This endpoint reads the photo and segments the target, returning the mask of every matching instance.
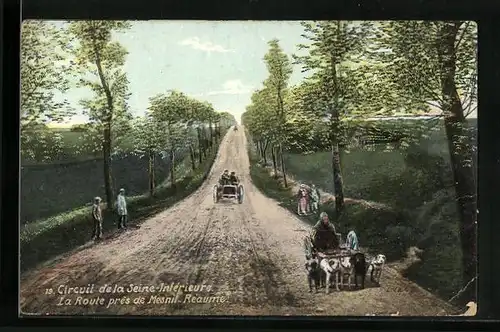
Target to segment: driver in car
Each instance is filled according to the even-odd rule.
[[[222,174],[219,180],[219,184],[222,185],[223,185],[227,184],[230,180],[229,172],[226,168]]]
[[[235,172],[233,170],[230,175],[229,180],[231,184],[235,185],[239,183],[239,179],[236,176]]]

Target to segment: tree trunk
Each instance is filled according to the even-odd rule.
[[[155,155],[153,151],[151,149],[149,152],[149,173],[148,171],[149,179],[149,192],[150,196],[154,196],[155,192]]]
[[[207,149],[208,150],[210,146],[209,139],[206,137],[208,136],[206,128],[203,128],[203,136],[202,134],[203,140],[203,156],[206,160],[207,153]]]
[[[171,184],[171,188],[175,188],[175,154],[173,149],[171,149],[170,152],[170,172]]]
[[[209,127],[209,148],[212,149],[214,143],[214,139],[212,123],[210,120]]]
[[[340,86],[338,80],[338,76],[336,59],[333,55],[330,60],[334,90],[335,91],[333,96],[334,104],[331,108],[331,130],[330,134],[332,158],[332,169],[334,189],[336,218],[339,218],[344,206],[344,200],[343,181],[341,169],[341,161],[340,150],[338,137],[341,135],[339,125],[340,125],[339,110],[339,102]],[[337,23],[340,31],[342,31],[342,24],[339,20]]]
[[[332,168],[334,188],[335,203],[335,207],[337,218],[343,210],[344,205],[344,201],[343,182],[341,170],[340,159],[340,152],[339,145],[336,139],[332,138],[331,146],[332,158]]]
[[[276,148],[276,155],[277,165],[278,169],[281,169],[281,162],[280,151],[279,144]]]
[[[461,23],[445,23],[440,33],[438,48],[438,56],[441,66],[441,84],[443,103],[442,107],[445,114],[444,121],[455,185],[456,198],[460,215],[460,235],[462,251],[463,277],[463,285],[466,286],[477,274],[477,250],[476,246],[477,234],[477,216],[476,185],[474,180],[473,157],[471,142],[464,113],[456,87],[455,80],[456,57],[455,42]],[[476,285],[474,281],[464,292],[462,297],[463,301],[476,301]]]
[[[281,168],[283,176],[284,181],[284,185],[286,189],[287,187],[287,183],[286,172],[284,159],[283,152],[283,147],[281,143],[280,145],[280,152]]]
[[[207,152],[209,145],[208,139],[205,138],[203,141],[203,148],[202,152],[203,154],[203,158],[206,159],[207,157]]]
[[[190,144],[190,157],[193,171],[194,170],[196,169],[195,155],[195,151],[194,148],[192,144]]]
[[[262,151],[261,144],[259,140],[256,141],[257,150],[259,154],[259,157],[262,158]]]
[[[111,155],[111,130],[110,125],[106,125],[106,127],[103,132],[103,166],[105,187],[105,191],[107,206],[110,209],[112,209],[114,203],[113,184],[112,178]]]
[[[95,28],[91,23],[90,27],[93,29],[92,44],[94,52],[95,62],[97,69],[99,78],[105,94],[108,108],[104,123],[103,140],[104,175],[106,198],[108,208],[112,207],[114,202],[114,197],[112,183],[111,149],[112,145],[111,129],[112,125],[114,107],[112,94],[104,75],[101,60],[101,55],[96,42],[96,32]]]
[[[272,157],[274,172],[274,178],[276,178],[278,177],[277,168],[277,160],[275,151],[275,147],[273,145],[271,149],[272,153]]]
[[[267,165],[267,157],[266,153],[268,146],[269,143],[266,139],[265,145],[264,143],[263,151],[262,153],[265,165]]]
[[[199,163],[200,165],[202,162],[202,156],[203,142],[201,132],[201,128],[197,127],[198,146],[199,153],[198,155]]]
[[[213,142],[214,146],[217,144],[218,140],[217,127],[217,123],[214,123],[213,138]]]

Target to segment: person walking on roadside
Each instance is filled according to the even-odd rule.
[[[298,209],[298,215],[307,215],[308,199],[308,193],[304,184],[301,184],[299,190],[297,194],[298,204],[297,211]]]
[[[312,212],[316,213],[319,209],[319,202],[320,198],[319,191],[313,183],[311,186],[310,199]]]
[[[101,202],[101,198],[99,197],[95,197],[93,206],[92,211],[93,227],[92,240],[97,240],[101,239],[102,235],[102,223],[103,219],[102,217]]]
[[[116,205],[117,205],[117,211],[119,219],[118,220],[118,229],[127,228],[127,206],[125,196],[125,189],[121,188],[119,192]]]

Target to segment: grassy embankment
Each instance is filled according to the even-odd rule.
[[[449,184],[449,165],[443,162],[444,156],[431,156],[421,152],[409,153],[398,151],[375,151],[357,150],[343,156],[342,161],[346,197],[355,199],[347,202],[344,212],[338,219],[335,215],[334,204],[328,203],[321,206],[320,211],[325,211],[331,216],[340,232],[346,234],[351,228],[357,231],[361,245],[372,251],[384,253],[391,262],[403,258],[409,246],[417,246],[424,250],[420,261],[404,271],[403,275],[445,299],[451,298],[461,287],[461,250],[459,242],[457,209],[453,199],[453,191]],[[331,159],[329,152],[320,152],[308,155],[288,154],[285,159],[288,172],[298,181],[315,184],[326,192],[332,192]],[[271,177],[268,170],[258,165],[254,148],[250,151],[252,180],[258,188],[270,197],[277,200],[284,207],[296,212],[295,192],[283,187],[281,179],[277,181]],[[317,216],[301,217],[311,224],[317,220]],[[370,206],[364,203],[366,201],[382,203]]]
[[[90,240],[91,230],[91,222],[90,207],[86,206],[42,220],[30,223],[20,228],[21,272],[32,268],[39,264],[84,244]],[[211,168],[216,156],[219,143],[214,149],[207,154],[207,158],[193,171],[188,160],[180,164],[176,171],[178,180],[174,189],[168,183],[168,178],[161,184],[157,186],[155,197],[150,197],[147,193],[127,198],[128,203],[129,225],[135,225],[139,224],[148,218],[164,210],[178,201],[186,197],[197,189],[203,183]],[[107,210],[104,206],[103,211],[103,221],[104,235],[116,229],[116,217],[113,211]]]

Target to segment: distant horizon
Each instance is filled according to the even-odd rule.
[[[365,119],[364,121],[374,121],[387,120],[408,119],[431,119],[437,117],[432,115],[417,115],[411,116],[387,116],[373,117]],[[52,123],[46,123],[47,127],[53,129],[71,129],[73,126],[85,124],[83,123],[73,123],[75,124],[61,123],[54,122]],[[468,120],[477,120],[477,112],[473,112],[465,118]],[[238,125],[240,126],[243,124],[237,118],[236,120]]]

